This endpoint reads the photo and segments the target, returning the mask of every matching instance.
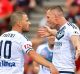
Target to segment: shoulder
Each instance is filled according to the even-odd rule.
[[[67,34],[71,36],[74,35],[80,35],[80,31],[76,24],[72,23],[68,23],[66,27],[66,32],[69,33]]]
[[[70,32],[68,33],[75,31],[80,32],[79,28],[76,24],[72,23],[67,23],[66,28],[66,32]]]
[[[16,31],[11,31],[8,33],[14,34],[15,34],[15,35],[14,39],[19,42],[23,42],[28,41],[28,38],[26,37],[22,34]]]
[[[79,30],[78,26],[76,24],[72,23],[68,22],[70,23],[67,23],[67,27],[71,29],[75,29]]]

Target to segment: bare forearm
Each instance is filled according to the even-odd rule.
[[[74,47],[76,50],[76,61],[80,55],[80,40],[79,36],[72,36],[71,39],[72,42]]]
[[[33,64],[33,66],[35,74],[38,74],[39,70],[39,64],[34,61]]]
[[[43,58],[39,55],[33,50],[29,52],[30,57],[35,61],[40,64],[45,66],[49,68],[51,66],[49,65],[53,65],[52,64]]]

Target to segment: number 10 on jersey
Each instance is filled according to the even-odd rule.
[[[10,41],[5,41],[4,43],[2,39],[0,42],[0,56],[0,58],[2,54],[1,53],[3,53],[3,56],[5,59],[10,59],[11,57],[11,48],[12,42]],[[8,51],[8,55],[7,53]],[[3,52],[2,51],[3,49]]]

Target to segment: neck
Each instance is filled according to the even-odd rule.
[[[54,45],[55,44],[48,44],[50,49],[53,49]]]
[[[18,31],[16,32],[22,33],[22,30],[18,27],[14,27],[16,26],[12,27],[13,32],[14,31]]]
[[[63,26],[67,21],[65,18],[62,18],[59,22],[59,27]]]

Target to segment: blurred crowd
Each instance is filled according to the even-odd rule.
[[[37,6],[38,6],[42,7],[43,5],[43,0],[0,0],[0,35],[5,32],[9,30],[10,30],[10,28],[9,23],[10,25],[9,21],[10,15],[15,11],[23,11],[27,13],[30,18],[30,13],[34,11]],[[79,28],[80,28],[80,0],[66,0],[66,4],[65,5],[68,11],[65,13],[65,16],[68,21],[74,23],[76,23]],[[25,63],[24,68],[24,74],[35,74],[35,70],[33,69],[34,67],[33,68],[33,63],[32,59],[28,56],[25,55],[25,60],[24,65]],[[41,38],[38,36],[34,38],[33,37],[32,41],[34,49],[35,49],[41,44],[46,42],[46,39]],[[43,15],[43,19],[40,21],[39,25],[40,24],[39,26],[45,26],[43,25],[47,24],[46,19]],[[76,62],[77,66],[76,64],[77,68],[80,68],[80,57],[78,61],[76,61]]]
[[[29,17],[30,12],[31,12],[35,9],[36,5],[41,6],[42,6],[42,0],[0,0],[0,34],[1,34],[8,30],[9,26],[8,27],[9,23],[9,18],[11,14],[15,11],[23,11],[27,13]]]

